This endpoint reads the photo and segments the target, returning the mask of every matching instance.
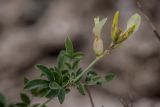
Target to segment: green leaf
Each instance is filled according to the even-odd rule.
[[[50,98],[57,97],[59,93],[59,90],[55,90],[51,89],[51,91],[50,89],[46,95],[47,98]]]
[[[80,68],[74,73],[76,73],[75,76],[75,78],[80,75],[83,71],[82,68]],[[83,78],[81,77],[75,82],[77,83]]]
[[[1,94],[0,95],[0,107],[5,107],[6,105],[6,101],[5,97]]]
[[[50,89],[61,89],[62,88],[59,84],[55,82],[51,82],[49,85]]]
[[[60,71],[62,72],[62,75],[66,75],[69,74],[69,70],[63,69],[65,70]]]
[[[66,61],[65,51],[61,51],[59,55],[58,56],[58,68],[61,69],[64,65],[65,59]]]
[[[65,63],[66,67],[69,69],[73,68],[72,67],[70,63],[66,62]]]
[[[77,69],[79,64],[80,60],[75,60],[72,65],[72,69]]]
[[[84,55],[83,53],[79,52],[75,52],[73,55],[73,57],[77,59],[81,59]]]
[[[140,25],[141,21],[141,16],[140,15],[136,13],[137,14],[132,15],[128,21],[127,25],[127,29],[132,28],[130,27],[135,26],[134,32],[136,32]]]
[[[115,74],[111,74],[113,73],[106,75],[105,78],[106,81],[109,82],[111,81],[116,77]]]
[[[61,105],[64,101],[65,97],[65,90],[64,89],[60,89],[59,92],[58,98]]]
[[[85,85],[81,83],[79,83],[78,85],[77,83],[77,87],[78,91],[82,94],[80,95],[85,95]]]
[[[76,72],[76,76],[77,76],[83,72],[82,68],[79,68]]]
[[[68,75],[64,75],[63,77],[63,81],[62,86],[65,87],[69,82],[69,78],[70,80],[69,75],[68,73]]]
[[[57,68],[56,72],[53,72],[54,78],[55,76],[55,83],[56,81],[59,85],[61,83],[62,75],[61,77],[61,73]]]
[[[35,66],[40,70],[41,70],[42,73],[46,75],[49,80],[52,81],[54,80],[54,78],[51,72],[46,66],[39,64]]]
[[[36,80],[32,80],[27,83],[24,88],[25,89],[30,90],[38,88],[45,88],[49,87],[49,81],[45,80],[38,79]]]
[[[24,104],[25,103],[27,105],[29,105],[31,102],[29,96],[25,95],[27,94],[22,93],[21,92],[20,97]]]
[[[87,85],[100,85],[105,82],[106,82],[104,78],[99,76],[94,76],[96,77],[91,78],[91,80],[87,81]]]
[[[86,80],[87,82],[92,80],[92,78],[98,75],[96,72],[90,71],[87,73]]]
[[[47,94],[48,90],[51,90],[48,88],[36,88],[31,90],[31,94],[36,97],[43,97]]]
[[[65,43],[66,52],[71,53],[71,55],[74,51],[73,45],[71,40],[68,36]]]
[[[102,77],[96,73],[92,71],[90,71],[87,75],[86,80],[86,84],[89,85],[101,85],[101,84],[106,82],[105,78],[103,77]]]
[[[100,80],[101,78],[101,76],[97,76],[99,75],[96,76],[91,79],[96,82]]]

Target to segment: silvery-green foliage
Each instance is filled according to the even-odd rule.
[[[84,69],[82,68],[80,63],[84,56],[84,54],[75,50],[72,42],[70,38],[68,37],[65,42],[65,50],[61,50],[57,58],[57,62],[55,65],[51,66],[46,66],[42,64],[37,64],[36,67],[37,71],[41,73],[38,78],[31,80],[25,77],[24,80],[24,92],[20,93],[20,97],[21,101],[14,103],[10,103],[6,102],[6,98],[1,94],[0,95],[0,107],[47,107],[47,105],[46,104],[54,98],[57,98],[61,104],[63,103],[65,99],[67,94],[71,91],[71,87],[72,87],[76,88],[78,92],[82,95],[86,95],[86,86],[99,85],[101,85],[114,79],[115,75],[111,73],[104,76],[99,75],[99,74],[92,69],[92,66],[100,59],[104,56],[111,53],[110,52],[110,51],[115,48],[124,41],[132,34],[137,31],[137,30],[140,25],[141,17],[137,14],[133,14],[135,15],[131,16],[127,24],[127,28],[124,32],[118,25],[119,21],[119,12],[116,12],[114,16],[111,30],[111,34],[112,42],[109,49],[104,50],[103,44],[103,40],[101,36],[102,29],[107,20],[107,18],[100,20],[99,17],[98,17],[94,19],[94,23],[95,25],[93,29],[94,37],[93,49],[95,53],[96,57],[88,66]],[[39,98],[39,97],[48,99],[47,101],[41,104],[40,103],[34,104],[33,103],[30,96],[33,96]]]

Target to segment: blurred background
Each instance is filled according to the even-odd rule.
[[[71,37],[74,43],[75,48],[85,53],[85,57],[82,64],[83,67],[90,63],[95,57],[92,51],[92,44],[93,36],[92,32],[93,24],[93,18],[97,16],[109,18],[103,30],[103,38],[105,42],[105,48],[109,45],[111,41],[110,35],[111,25],[114,13],[118,10],[120,11],[120,25],[125,29],[128,18],[135,13],[139,13],[142,18],[142,23],[138,32],[133,35],[118,48],[111,52],[113,53],[99,61],[94,68],[98,73],[105,74],[111,72],[116,74],[117,78],[109,83],[106,84],[102,87],[90,87],[96,107],[119,107],[123,107],[121,103],[122,97],[126,101],[131,101],[134,103],[134,107],[160,107],[160,100],[159,102],[160,94],[160,42],[154,34],[149,24],[137,7],[136,0],[60,0],[0,0],[0,92],[5,94],[10,102],[18,101],[19,99],[18,93],[22,90],[23,84],[23,77],[26,76],[31,79],[36,78],[38,73],[34,67],[37,63],[51,66],[55,64],[56,58],[60,50],[64,48],[64,42],[67,36]],[[59,105],[56,99],[49,103],[49,107],[91,107],[88,96],[82,96],[74,89],[67,97],[63,105]],[[139,0],[145,10],[145,14],[147,14],[157,29],[160,33],[160,0]],[[40,102],[45,100],[43,99],[39,99],[41,100],[34,99],[35,102]]]

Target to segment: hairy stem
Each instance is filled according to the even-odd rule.
[[[53,99],[51,98],[45,101],[45,102],[41,104],[41,107],[42,107],[48,103]]]
[[[108,53],[110,52],[107,50],[103,53],[103,54],[97,57],[88,65],[86,69],[75,78],[74,82],[78,81],[91,67],[98,61]]]

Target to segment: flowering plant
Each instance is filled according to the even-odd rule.
[[[37,78],[33,80],[29,80],[28,78],[24,78],[24,90],[20,95],[21,101],[16,103],[7,103],[4,96],[0,94],[0,107],[47,107],[47,103],[51,101],[54,98],[58,98],[58,99],[61,105],[64,101],[66,95],[71,91],[71,87],[75,87],[79,92],[81,95],[85,95],[85,94],[90,91],[88,90],[88,86],[97,85],[101,85],[114,79],[116,75],[112,74],[108,74],[104,76],[101,76],[92,69],[92,66],[98,61],[106,55],[110,54],[112,50],[118,46],[123,42],[132,34],[137,30],[140,24],[140,20],[141,20],[140,16],[138,14],[132,15],[127,24],[127,28],[124,32],[118,25],[119,17],[119,12],[116,12],[113,19],[113,22],[111,30],[111,35],[112,41],[110,45],[109,49],[104,49],[103,45],[103,41],[101,37],[101,32],[103,27],[107,20],[107,18],[102,19],[101,21],[99,17],[98,17],[94,19],[94,23],[95,25],[93,29],[94,39],[93,45],[93,49],[95,54],[95,59],[84,69],[80,66],[80,62],[84,56],[82,52],[77,52],[74,48],[74,47],[70,38],[68,37],[65,42],[65,50],[61,50],[58,56],[56,65],[52,66],[53,67],[48,67],[42,64],[40,64],[36,65],[37,70],[42,74]],[[48,99],[43,103],[41,103],[33,104],[29,96],[31,95],[35,97],[42,97]]]

